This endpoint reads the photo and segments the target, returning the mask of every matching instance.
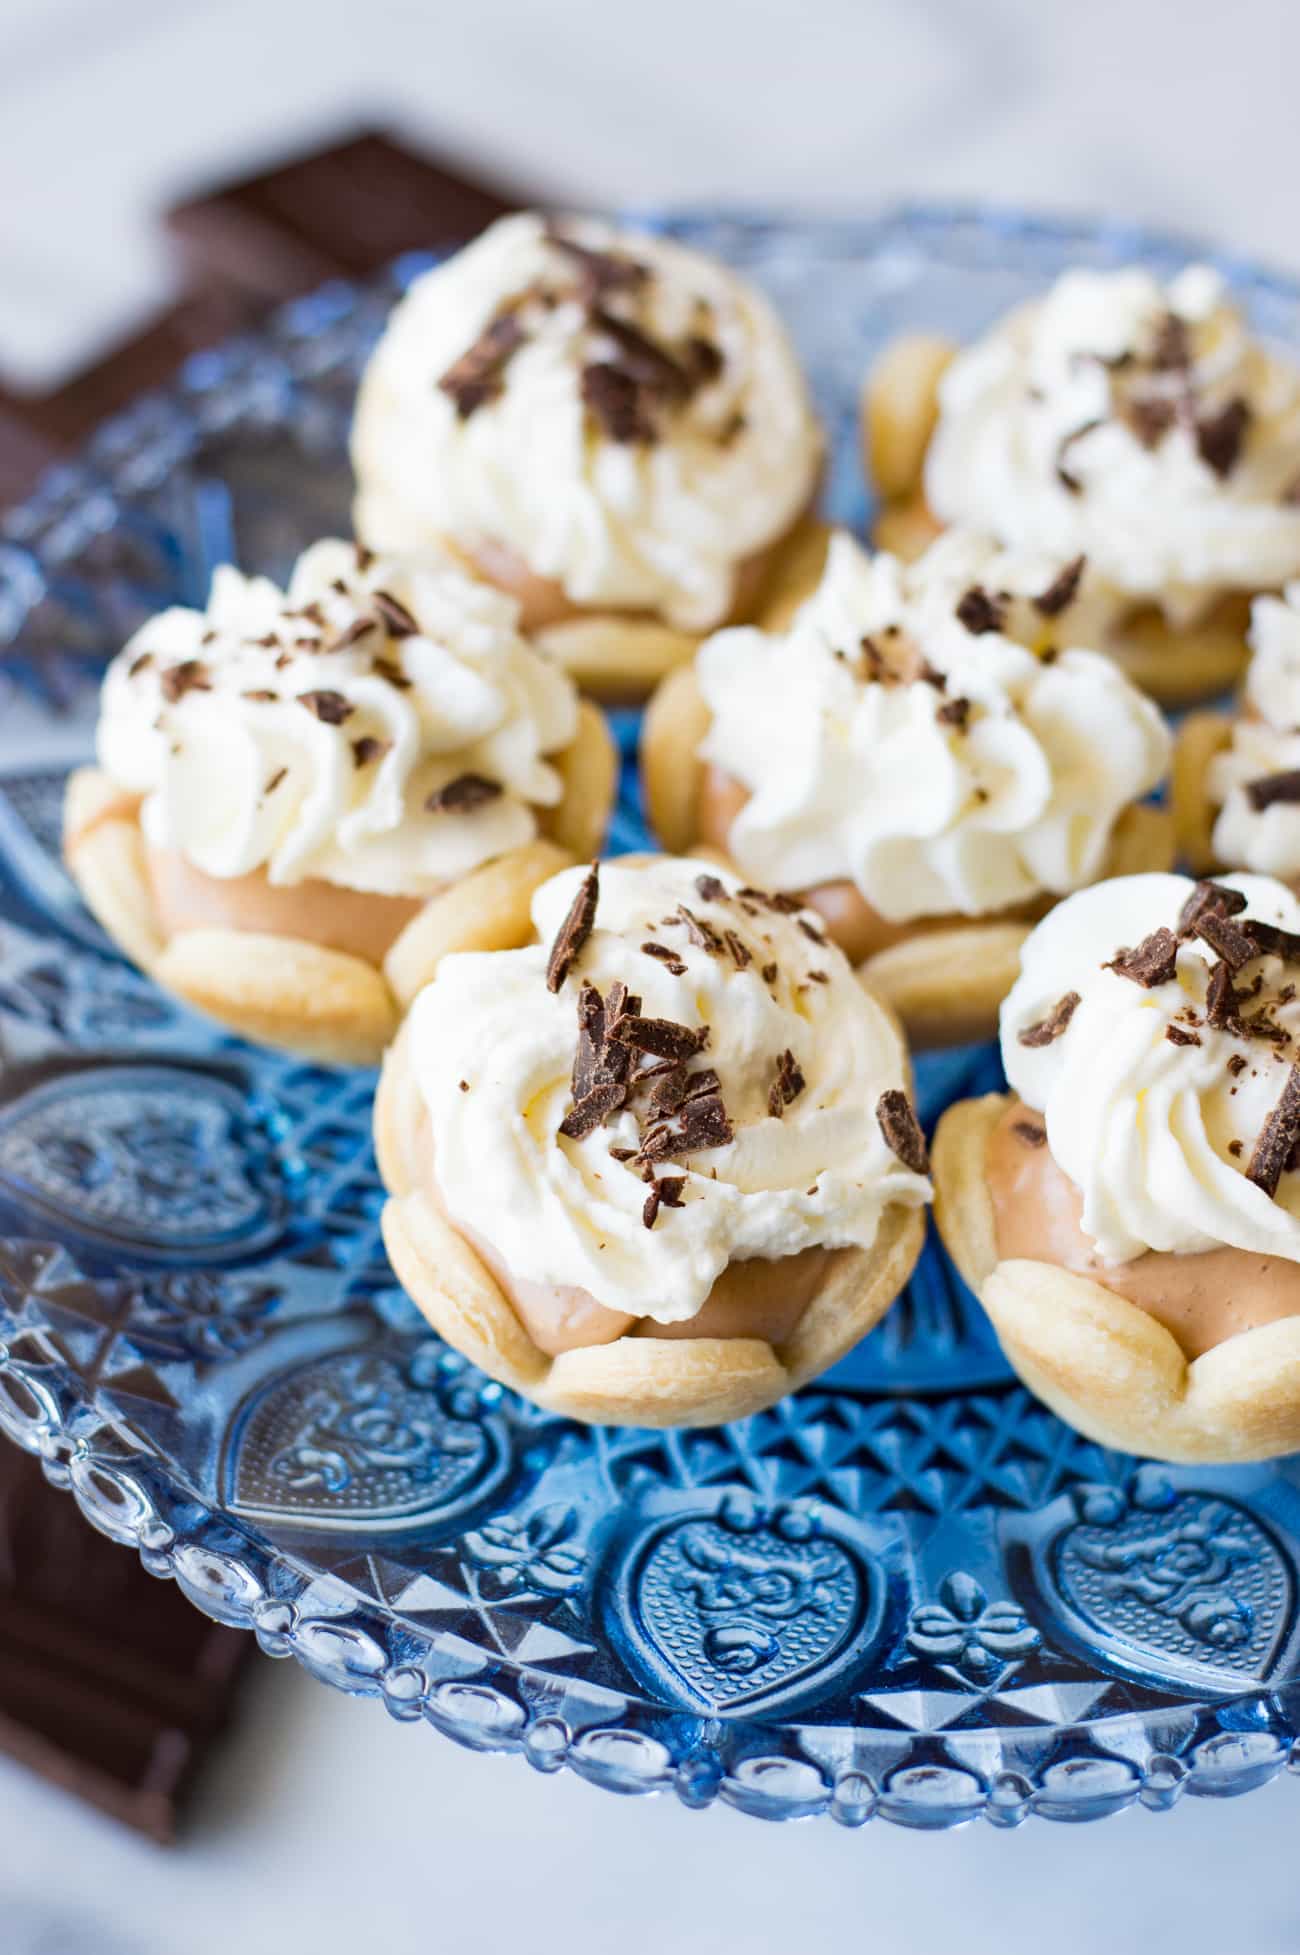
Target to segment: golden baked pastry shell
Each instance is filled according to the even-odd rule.
[[[1018,976],[1020,952],[1034,922],[970,918],[919,934],[870,956],[859,968],[864,981],[898,1014],[912,1047],[931,1048],[983,1040],[995,1035],[999,1006]],[[692,666],[673,672],[650,701],[643,722],[640,753],[642,786],[649,821],[664,847],[677,854],[699,849],[698,812],[702,768],[697,754],[711,721]],[[1143,802],[1127,808],[1116,823],[1102,877],[1170,869],[1175,853],[1173,816],[1167,810]],[[705,852],[728,867],[725,855],[711,848]]]
[[[400,1283],[442,1338],[490,1376],[557,1414],[582,1421],[648,1427],[720,1424],[755,1413],[832,1366],[878,1322],[910,1277],[925,1237],[924,1211],[895,1204],[885,1210],[876,1241],[869,1250],[845,1250],[831,1260],[826,1278],[805,1309],[791,1336],[776,1348],[762,1338],[662,1339],[628,1334],[607,1344],[570,1350],[552,1358],[539,1349],[479,1256],[426,1194],[414,1140],[418,1127],[419,1098],[404,1031],[386,1055],[374,1112],[378,1164],[390,1198],[381,1217],[385,1246]]]
[[[1147,1312],[1085,1276],[1042,1261],[999,1258],[985,1166],[989,1138],[1009,1102],[1006,1096],[994,1094],[954,1104],[941,1118],[934,1142],[935,1217],[942,1239],[963,1278],[981,1301],[996,1329],[1004,1354],[1025,1385],[1064,1421],[1103,1446],[1177,1463],[1225,1463],[1274,1458],[1300,1448],[1300,1317],[1280,1320],[1233,1336],[1190,1361],[1168,1330]]]
[[[70,777],[65,802],[65,859],[89,909],[127,956],[169,991],[241,1037],[320,1060],[364,1066],[377,1063],[414,995],[433,975],[442,957],[454,951],[508,948],[529,940],[532,899],[537,886],[575,860],[596,854],[617,787],[617,754],[602,714],[584,700],[575,741],[554,761],[564,781],[564,799],[546,820],[550,832],[489,862],[430,898],[395,939],[380,967],[351,954],[291,937],[221,928],[188,929],[168,936],[158,918],[136,806],[97,768],[82,769]]]

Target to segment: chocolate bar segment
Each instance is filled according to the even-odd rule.
[[[212,1623],[171,1583],[150,1576],[132,1552],[96,1533],[81,1516],[71,1495],[48,1485],[36,1460],[0,1442],[0,1750],[93,1805],[161,1842],[173,1839],[185,1794],[210,1745],[230,1721],[237,1675],[257,1646],[246,1632]]]
[[[489,177],[428,158],[377,132],[363,132],[321,153],[293,160],[180,204],[167,214],[167,228],[180,247],[189,279],[197,286],[224,285],[270,302],[303,292],[333,277],[364,277],[408,251],[468,240],[495,218],[529,200]]]

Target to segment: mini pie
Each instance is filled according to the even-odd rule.
[[[65,858],[90,908],[125,952],[166,987],[244,1037],[343,1063],[377,1062],[405,1006],[449,949],[504,947],[527,937],[532,889],[564,865],[600,845],[614,792],[617,756],[600,712],[578,699],[572,680],[518,635],[516,603],[443,554],[416,566],[327,540],[299,559],[287,591],[227,567],[216,570],[207,612],[172,608],[144,625],[109,668],[103,689],[95,766],[72,775],[65,805]]]
[[[522,603],[524,624],[581,683],[602,696],[637,698],[692,652],[700,634],[778,600],[821,533],[809,516],[824,450],[807,387],[784,327],[762,293],[732,270],[666,238],[624,231],[598,220],[523,213],[498,221],[468,248],[416,281],[395,310],[362,378],[353,432],[357,534],[376,549],[414,555],[447,541]]]
[[[521,949],[448,957],[415,1002],[384,1066],[375,1112],[379,1165],[390,1195],[382,1225],[397,1277],[443,1338],[492,1376],[566,1417],[647,1426],[718,1423],[753,1413],[831,1365],[879,1319],[906,1281],[921,1247],[929,1188],[925,1145],[907,1096],[907,1059],[899,1031],[808,913],[684,858],[628,857],[558,875],[534,893],[537,941]]]
[[[1002,1008],[1001,1047],[1011,1093],[957,1103],[942,1118],[935,1141],[936,1217],[948,1250],[994,1322],[1006,1355],[1025,1383],[1059,1415],[1100,1443],[1171,1461],[1208,1462],[1271,1458],[1300,1446],[1300,900],[1279,881],[1242,873],[1216,883],[1154,873],[1104,882],[1067,899],[1038,926],[1024,947],[1021,975]]]
[[[1140,804],[1167,772],[1170,738],[1158,711],[1106,657],[1082,648],[1094,642],[1076,565],[999,549],[986,539],[953,530],[913,565],[866,552],[844,533],[834,537],[822,582],[784,632],[735,627],[706,641],[693,664],[666,679],[647,714],[641,755],[648,812],[664,846],[681,851],[701,844],[732,860],[749,880],[805,899],[920,1046],[990,1037],[1031,923],[1057,896],[1117,870],[1167,867],[1172,859],[1172,824],[1164,811]]]
[[[1069,271],[1039,300],[1015,310],[965,352],[927,336],[897,341],[882,354],[863,390],[864,449],[885,502],[876,536],[881,546],[911,557],[948,524],[979,524],[1009,546],[1087,560],[1087,581],[1110,611],[1105,648],[1154,696],[1172,704],[1203,696],[1230,684],[1244,663],[1248,599],[1300,575],[1300,371],[1254,338],[1215,271],[1195,265],[1164,285],[1143,269]]]
[[[1197,873],[1228,865],[1274,876],[1294,886],[1300,881],[1300,584],[1291,583],[1283,598],[1261,597],[1253,605],[1250,638],[1252,653],[1235,715],[1208,712],[1188,715],[1180,727],[1175,750],[1173,803],[1180,855]]]

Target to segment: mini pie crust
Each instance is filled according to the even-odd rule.
[[[1190,1362],[1170,1332],[1147,1312],[1082,1274],[1026,1258],[998,1261],[994,1213],[984,1171],[988,1140],[1008,1104],[1008,1096],[994,1094],[953,1104],[939,1122],[933,1149],[936,1224],[953,1261],[990,1316],[1006,1356],[1022,1380],[1051,1410],[1090,1439],[1123,1451],[1180,1463],[1226,1463],[1277,1457],[1300,1447],[1300,1317],[1288,1318],[1234,1335]]]
[[[925,455],[938,418],[937,386],[957,349],[928,335],[904,335],[887,344],[868,374],[862,390],[861,425],[864,458],[883,499],[873,533],[876,546],[912,562],[944,531],[925,499],[923,481]],[[1154,606],[1143,606],[1125,620],[1107,650],[1135,684],[1159,702],[1172,706],[1184,705],[1226,689],[1238,677],[1248,658],[1244,621],[1213,614],[1185,630],[1174,629]]]
[[[681,631],[645,614],[594,613],[567,618],[531,632],[531,641],[562,667],[583,690],[608,703],[636,703],[646,698],[671,672],[691,662],[704,634]],[[766,623],[771,615],[789,616],[817,584],[831,533],[829,526],[809,514],[798,519],[789,532],[752,561],[753,572],[738,592],[733,624],[755,617]]]
[[[776,1349],[763,1338],[658,1339],[628,1334],[606,1344],[582,1347],[551,1357],[540,1350],[475,1250],[437,1209],[425,1191],[416,1144],[421,1100],[404,1027],[385,1057],[375,1108],[375,1141],[380,1172],[390,1195],[381,1219],[385,1245],[398,1280],[441,1337],[484,1372],[556,1414],[586,1422],[652,1427],[720,1424],[755,1413],[829,1368],[879,1321],[910,1276],[925,1237],[925,1210],[895,1203],[886,1208],[872,1248],[839,1250],[789,1338]]]
[[[1020,950],[1035,921],[970,918],[928,931],[873,954],[859,968],[860,977],[899,1016],[911,1046],[922,1048],[969,1043],[994,1035],[999,1007],[1018,975]],[[650,821],[664,848],[674,853],[704,853],[727,862],[716,850],[701,848],[696,815],[702,769],[697,752],[711,721],[692,666],[672,673],[648,705],[643,724],[640,755],[643,790]],[[1168,810],[1140,802],[1125,809],[1116,823],[1102,877],[1170,869],[1174,858],[1174,822]]]
[[[90,910],[126,955],[170,992],[243,1038],[339,1064],[375,1065],[394,1035],[405,1008],[450,951],[510,947],[531,935],[531,898],[538,885],[575,860],[597,853],[617,785],[617,754],[602,713],[583,700],[575,740],[552,760],[565,783],[562,802],[542,813],[547,833],[483,865],[431,897],[395,939],[379,967],[356,955],[290,937],[221,927],[184,930],[167,939],[156,912],[139,822],[139,798],[125,794],[96,767],[81,768],[69,778],[64,809],[64,858]]]

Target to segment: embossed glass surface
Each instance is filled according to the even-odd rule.
[[[691,1806],[721,1798],[753,1814],[948,1826],[978,1815],[1011,1826],[1032,1812],[1066,1820],[1250,1789],[1285,1766],[1300,1725],[1300,1479],[1293,1463],[1233,1470],[1156,1469],[1101,1450],[1067,1431],[1012,1380],[980,1314],[934,1243],[889,1319],[825,1380],[762,1415],[723,1430],[661,1434],[570,1426],[512,1398],[441,1347],[394,1285],[378,1240],[379,1189],[368,1132],[372,1076],[266,1055],[210,1028],[125,965],[82,910],[57,858],[65,770],[87,754],[102,659],[153,609],[200,598],[221,558],[280,573],[304,542],[347,525],[346,427],[358,368],[409,263],[381,290],[333,286],[283,311],[264,333],[192,360],[175,387],[113,422],[0,528],[0,1419],[102,1527],[219,1619],[251,1627],[266,1650],[475,1747],[520,1750],[544,1772],[565,1765],[618,1792],[672,1788]],[[873,349],[905,325],[968,334],[1072,262],[1183,261],[1179,245],[1124,231],[922,210],[871,222],[810,225],[695,218],[667,226],[744,266],[772,292],[803,346],[835,441],[828,506],[852,524],[868,513],[855,453],[855,393]],[[951,1097],[999,1083],[995,1054],[984,1048],[921,1060],[918,1085],[928,1122]],[[1300,293],[1224,260],[1262,328],[1300,348]],[[630,769],[611,840],[617,850],[645,839]]]

